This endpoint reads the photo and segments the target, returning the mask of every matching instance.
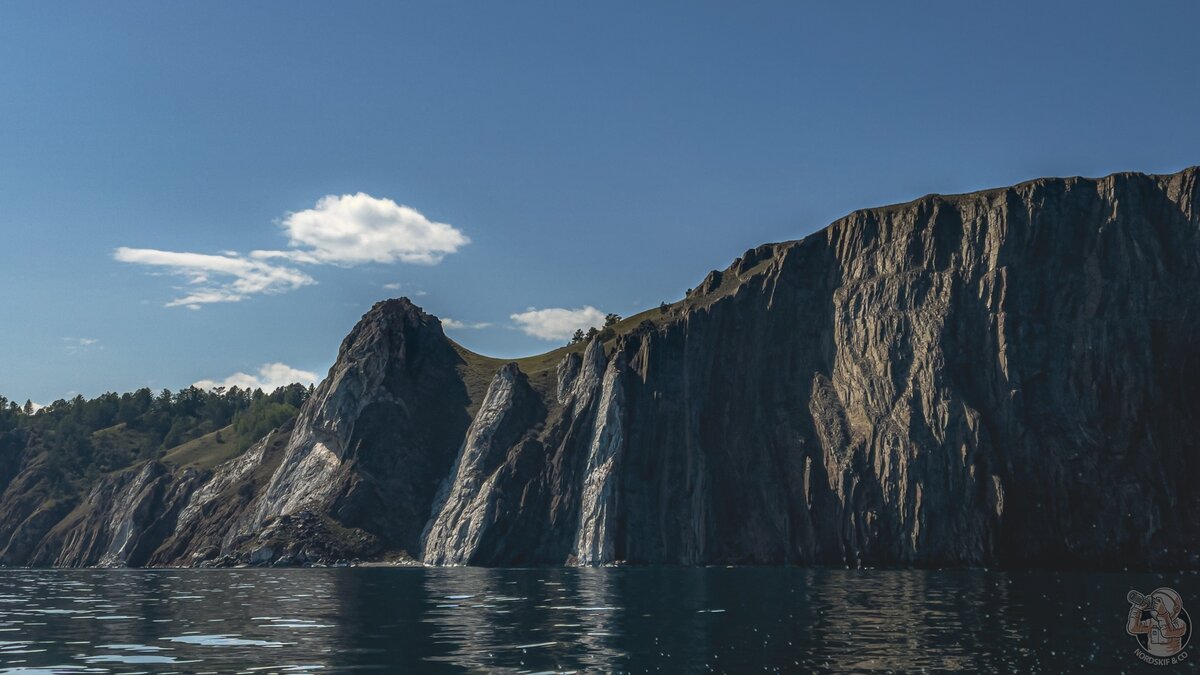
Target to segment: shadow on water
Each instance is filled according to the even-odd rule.
[[[810,570],[791,568],[451,569],[184,570],[100,570],[66,571],[0,570],[0,672],[128,672],[131,668],[154,672],[253,669],[293,672],[402,671],[464,672],[627,671],[695,672],[794,671],[1131,671],[1144,667],[1134,657],[1135,642],[1124,630],[1127,590],[1173,586],[1187,601],[1200,597],[1196,574],[1158,575],[1035,572]]]

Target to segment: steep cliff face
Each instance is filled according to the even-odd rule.
[[[1171,176],[1116,175],[1100,180],[1043,180],[973,195],[925,198],[901,206],[857,212],[806,240],[750,250],[729,269],[709,276],[687,300],[621,334],[602,352],[594,342],[580,361],[569,354],[558,367],[544,431],[510,450],[505,464],[482,472],[458,471],[456,487],[466,494],[489,494],[488,517],[472,523],[468,539],[439,542],[428,562],[510,563],[717,562],[860,564],[1158,565],[1196,566],[1200,500],[1186,487],[1198,477],[1196,427],[1200,420],[1200,255],[1196,169]]]
[[[138,566],[146,564],[163,539],[175,529],[177,516],[201,478],[195,470],[187,470],[175,477],[159,462],[149,462],[134,470],[117,473],[103,479],[79,505],[52,529],[40,542],[31,559],[32,564],[70,567],[89,566],[112,567]]]
[[[628,319],[598,340],[508,364],[472,354],[446,339],[436,319],[403,299],[376,304],[345,340],[334,367],[295,421],[213,472],[173,472],[155,463],[104,478],[80,504],[38,501],[45,478],[35,463],[0,476],[0,562],[70,565],[292,564],[354,558],[412,557],[428,564],[785,563],[847,565],[963,565],[1145,567],[1200,567],[1200,493],[1190,489],[1200,476],[1200,189],[1195,168],[1168,176],[1119,174],[1102,179],[1048,179],[969,195],[929,196],[907,204],[856,212],[804,240],[754,248],[677,303]]]
[[[439,322],[404,299],[377,304],[344,341],[334,367],[302,410],[280,466],[254,507],[250,528],[270,518],[308,512],[332,515],[341,524],[376,534],[385,546],[417,554],[420,535],[429,516],[439,481],[445,478],[471,421],[466,411],[470,398],[458,371],[463,361],[442,332]]]
[[[489,387],[478,412],[468,431],[454,466],[443,484],[441,493],[436,501],[422,542],[423,560],[429,564],[463,564],[471,562],[488,526],[497,516],[499,468],[505,463],[508,450],[516,445],[540,416],[541,406],[539,398],[515,364],[506,364],[496,375]]]

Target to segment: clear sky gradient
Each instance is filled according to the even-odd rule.
[[[288,367],[324,375],[342,338],[361,314],[379,299],[407,294],[430,312],[462,323],[447,333],[473,350],[505,358],[542,352],[561,343],[536,337],[541,313],[523,323],[512,318],[531,310],[594,308],[626,315],[680,296],[704,276],[759,243],[799,238],[856,208],[1008,184],[1044,175],[1101,175],[1117,171],[1171,172],[1200,162],[1200,3],[623,3],[38,2],[0,3],[0,393],[23,401],[217,381],[270,364],[286,380]],[[359,194],[412,207],[417,228],[440,222],[468,241],[419,261],[394,253],[372,262],[288,236],[288,215],[313,210],[322,197]],[[239,300],[167,307],[193,289],[220,283],[199,272],[116,259],[120,247],[216,256],[264,270],[292,269],[308,283],[251,289]],[[252,260],[252,250],[282,252]]]

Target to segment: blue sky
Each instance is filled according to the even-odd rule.
[[[986,3],[282,3],[2,3],[0,7],[0,394],[44,403],[64,396],[214,382],[288,379],[297,370],[324,375],[345,332],[378,299],[407,294],[429,311],[463,324],[447,333],[478,352],[509,358],[555,348],[564,325],[589,315],[545,310],[594,309],[629,314],[673,298],[753,245],[805,236],[855,208],[1001,185],[1044,175],[1099,175],[1122,170],[1169,172],[1200,162],[1199,3]]]

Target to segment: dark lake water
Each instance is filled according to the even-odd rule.
[[[276,570],[0,570],[0,672],[301,672],[620,671],[643,672],[860,671],[1109,672],[1150,670],[1133,656],[1138,644],[1125,631],[1127,590],[1172,586],[1200,608],[1200,577],[1194,574],[1167,575],[964,571],[853,571],[780,568],[439,569],[356,568]],[[1156,671],[1195,670],[1193,664]]]

